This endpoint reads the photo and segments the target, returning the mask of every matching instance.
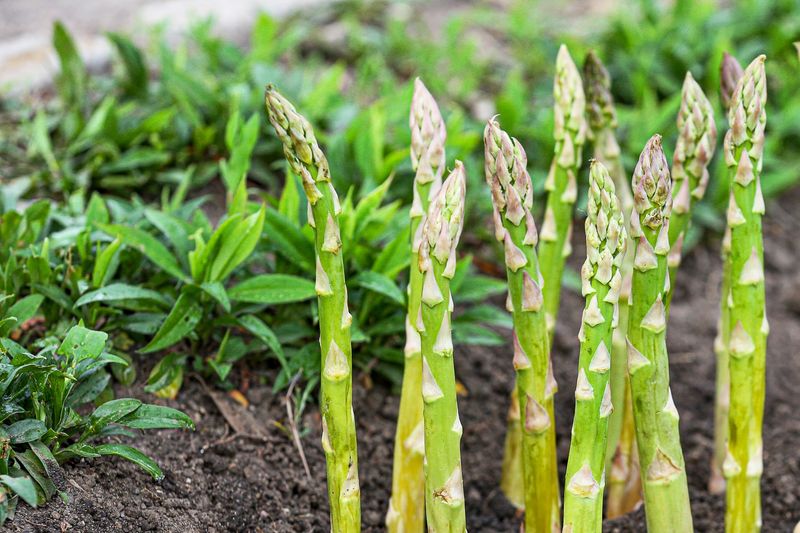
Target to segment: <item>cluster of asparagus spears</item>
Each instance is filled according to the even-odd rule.
[[[670,389],[666,333],[671,299],[693,204],[703,198],[717,139],[712,106],[689,72],[684,83],[671,171],[657,133],[646,143],[628,186],[615,133],[616,115],[607,72],[595,54],[587,55],[582,78],[564,45],[556,58],[554,156],[544,187],[548,197],[540,230],[533,219],[533,185],[523,147],[492,118],[485,127],[485,175],[493,206],[494,234],[503,247],[508,283],[507,307],[513,316],[513,365],[517,379],[512,395],[501,486],[511,502],[525,510],[525,532],[600,532],[607,470],[609,482],[605,516],[612,517],[632,510],[643,498],[650,532],[692,531],[687,481],[679,435],[679,416]],[[444,182],[446,127],[436,103],[421,81],[416,79],[410,114],[412,164],[414,171],[404,377],[395,443],[392,493],[386,518],[387,530],[400,533],[445,532],[466,532],[460,441],[463,433],[457,406],[451,319],[454,303],[450,290],[464,218],[466,174],[458,160]],[[727,489],[727,531],[758,531],[760,524],[761,427],[763,414],[765,345],[768,328],[765,315],[761,218],[765,209],[759,181],[764,141],[766,90],[763,55],[744,70],[728,55],[722,71],[722,91],[730,125],[723,148],[731,182],[728,227],[723,244],[724,267],[719,335],[715,345],[718,356],[715,450],[710,487],[714,492]],[[351,326],[338,226],[340,207],[325,157],[308,122],[272,86],[267,88],[266,103],[270,121],[282,142],[290,169],[301,178],[309,203],[308,222],[315,230],[320,325],[322,444],[326,456],[332,532],[360,531],[360,495],[352,398]],[[564,487],[564,510],[562,527],[553,401],[556,392],[551,347],[558,312],[562,275],[568,258],[583,146],[588,137],[595,151],[589,170],[585,228],[586,258],[580,273],[585,304],[578,337],[580,342],[573,428]]]

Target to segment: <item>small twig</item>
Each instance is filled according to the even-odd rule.
[[[302,375],[302,368],[292,379],[289,385],[285,398],[286,412],[287,412],[288,422],[292,435],[293,440],[300,456],[305,472],[309,480],[312,480],[309,466],[307,462],[297,428],[293,411],[293,400],[292,394],[295,386]]]

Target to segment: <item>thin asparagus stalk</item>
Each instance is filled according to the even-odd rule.
[[[722,471],[722,467],[727,451],[728,416],[730,399],[730,380],[728,354],[726,340],[729,335],[730,323],[726,296],[730,291],[730,265],[728,259],[730,252],[730,228],[726,227],[725,236],[722,242],[721,255],[723,267],[721,288],[720,311],[717,335],[714,342],[716,358],[715,406],[714,415],[714,452],[711,463],[711,472],[709,480],[709,491],[714,494],[722,494],[725,489],[725,481]],[[743,73],[743,69],[735,58],[726,52],[721,67],[721,96],[727,113],[729,109],[732,94]]]
[[[318,144],[310,124],[290,103],[271,86],[267,86],[265,98],[269,119],[282,143],[285,156],[293,172],[300,176],[309,204],[309,222],[315,230],[316,266],[316,291],[318,295],[321,357],[321,382],[322,446],[326,457],[328,489],[332,533],[351,533],[360,531],[360,493],[358,473],[356,430],[352,406],[352,364],[350,330],[352,319],[347,307],[347,297],[338,221],[340,210],[338,197],[333,187],[327,160]]]
[[[412,165],[416,173],[413,186],[413,201],[410,214],[411,256],[408,291],[408,310],[406,320],[406,331],[405,362],[397,428],[395,439],[392,493],[386,518],[387,530],[391,533],[422,533],[424,529],[424,436],[422,386],[422,363],[420,337],[415,325],[422,295],[423,277],[417,266],[422,223],[430,202],[440,188],[445,165],[445,151],[446,129],[437,104],[422,82],[418,78],[415,82],[410,115]]]
[[[566,474],[566,487],[564,499],[564,531],[571,533],[595,533],[601,531],[605,472],[606,443],[609,417],[612,411],[610,372],[611,366],[610,349],[622,279],[620,269],[625,253],[627,238],[623,216],[611,177],[602,163],[596,161],[591,165],[587,210],[588,215],[585,223],[587,256],[581,272],[585,305],[579,337],[581,343],[578,378],[575,395],[576,403],[571,442]]]
[[[763,55],[756,58],[745,70],[732,95],[728,118],[731,127],[725,137],[724,150],[730,177],[730,200],[727,217],[731,235],[728,261],[730,292],[722,297],[727,300],[730,325],[726,344],[729,357],[730,381],[730,399],[728,451],[722,469],[727,482],[726,499],[726,531],[733,533],[759,531],[761,527],[760,483],[762,469],[762,431],[765,385],[765,361],[768,326],[766,318],[761,220],[765,210],[760,181],[765,134],[767,93],[764,65],[765,59]]]
[[[495,217],[495,234],[504,244],[506,268],[514,327],[514,367],[516,371],[516,395],[519,403],[517,420],[520,430],[526,531],[557,531],[559,526],[558,501],[558,486],[552,479],[558,472],[555,445],[555,424],[552,418],[554,386],[549,349],[549,340],[541,287],[542,281],[536,250],[538,235],[531,211],[533,200],[531,179],[527,171],[527,157],[520,143],[501,130],[499,124],[493,119],[488,122],[484,132],[486,178],[491,190]]]
[[[627,369],[627,348],[626,341],[630,278],[633,267],[633,246],[627,246],[620,270],[623,282],[619,296],[618,313],[618,325],[613,331],[613,339],[611,349],[611,396],[614,409],[609,417],[606,462],[606,468],[610,473],[608,479],[608,516],[612,518],[630,511],[640,500],[640,486],[634,444],[633,417],[629,411],[630,397]],[[620,157],[621,151],[616,138],[617,117],[611,90],[611,79],[605,67],[594,52],[588,53],[583,66],[583,78],[587,104],[589,135],[594,147],[594,158],[605,165],[614,183],[627,228],[633,207],[633,196]]]
[[[717,132],[712,106],[690,72],[687,72],[682,89],[682,98],[677,120],[678,136],[674,153],[672,170],[673,186],[673,203],[669,227],[670,251],[668,258],[670,285],[666,300],[667,312],[674,292],[676,276],[682,257],[682,248],[686,233],[691,221],[691,209],[694,203],[703,199],[709,180],[708,165],[713,156],[717,140]]]
[[[540,233],[539,255],[544,284],[543,291],[546,315],[551,338],[559,308],[561,289],[561,281],[565,263],[572,251],[570,241],[574,205],[577,195],[577,173],[580,167],[583,147],[587,129],[585,118],[585,98],[580,74],[570,56],[566,46],[562,45],[558,53],[554,89],[554,122],[555,154],[545,184],[545,189],[548,193],[544,218]]]
[[[665,339],[666,317],[664,301],[668,288],[669,275],[667,261],[669,246],[668,238],[672,188],[668,165],[661,146],[661,136],[655,135],[648,142],[640,156],[632,180],[635,216],[631,217],[630,237],[637,240],[632,285],[628,332],[628,361],[636,437],[641,468],[648,532],[657,533],[693,531],[684,461],[679,438],[679,418],[669,387],[669,365]]]
[[[418,266],[423,278],[423,288],[416,326],[421,338],[425,460],[425,497],[428,531],[432,533],[465,533],[466,527],[460,448],[462,428],[458,415],[451,331],[452,296],[450,290],[450,281],[455,273],[456,263],[456,249],[463,226],[465,195],[465,171],[461,162],[456,160],[454,168],[431,203],[422,227]]]
[[[544,220],[541,228],[538,252],[540,268],[544,281],[542,287],[546,320],[551,344],[560,301],[562,275],[567,257],[571,254],[570,238],[572,230],[573,207],[577,196],[577,185],[576,176],[580,165],[587,127],[585,119],[585,97],[579,72],[571,58],[566,46],[562,45],[559,50],[556,63],[556,73],[554,85],[554,129],[555,147],[554,156],[544,187],[548,191]],[[501,486],[511,503],[524,501],[523,495],[517,492],[524,484],[513,476],[521,476],[521,468],[504,470],[512,475],[501,478]],[[513,456],[522,446],[507,439],[504,454],[504,464],[522,464]],[[557,471],[552,482],[558,484]]]

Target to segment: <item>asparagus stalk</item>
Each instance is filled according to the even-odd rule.
[[[631,510],[640,499],[639,473],[635,459],[633,421],[630,411],[630,395],[627,374],[627,349],[626,340],[630,278],[633,267],[633,246],[628,246],[620,270],[623,282],[619,296],[617,326],[613,331],[613,339],[611,347],[611,393],[612,403],[615,407],[608,420],[606,467],[609,472],[608,517],[615,517]],[[594,147],[594,158],[604,164],[614,184],[627,228],[633,207],[633,198],[620,157],[621,151],[616,138],[617,117],[611,90],[611,79],[605,67],[594,52],[589,52],[583,65],[583,78],[587,104],[589,135]]]
[[[300,176],[309,204],[309,222],[315,230],[316,266],[316,291],[318,295],[321,357],[321,382],[322,446],[326,457],[328,489],[332,533],[351,533],[360,531],[360,493],[358,473],[356,431],[352,405],[352,362],[350,333],[352,318],[348,310],[347,297],[338,221],[341,210],[337,194],[333,187],[327,160],[318,144],[310,124],[290,103],[271,86],[267,86],[265,98],[269,119],[283,145],[285,156],[293,172]]]
[[[727,482],[726,501],[726,532],[759,532],[761,524],[760,481],[762,470],[762,431],[765,385],[765,361],[768,326],[766,318],[761,220],[765,209],[760,183],[766,120],[765,106],[767,100],[764,55],[756,58],[745,70],[732,95],[728,117],[730,128],[725,137],[724,150],[730,177],[730,199],[727,220],[730,231],[730,253],[728,257],[729,293],[722,298],[727,299],[729,327],[726,342],[729,358],[730,380],[730,406],[728,432],[728,450],[722,469]]]
[[[465,195],[465,172],[461,161],[456,161],[454,168],[431,203],[422,227],[418,266],[423,278],[422,294],[416,324],[421,340],[422,366],[422,385],[425,455],[425,498],[428,529],[431,533],[465,533],[466,527],[460,448],[462,430],[457,408],[451,327],[452,298],[449,285],[456,268],[456,249],[463,226]]]
[[[670,252],[668,258],[670,285],[667,295],[666,303],[668,311],[674,291],[676,275],[682,258],[682,248],[686,232],[690,224],[692,204],[703,199],[709,179],[708,164],[713,156],[717,140],[717,130],[715,125],[713,108],[700,87],[688,71],[682,89],[682,98],[677,120],[678,134],[673,160],[672,174],[673,182],[672,211],[669,227]]]
[[[730,399],[730,384],[728,354],[726,340],[728,336],[730,323],[726,296],[730,291],[730,266],[728,260],[730,253],[730,228],[726,227],[725,236],[722,242],[721,255],[723,267],[718,329],[714,344],[716,359],[715,406],[714,415],[714,452],[711,463],[711,472],[709,480],[709,491],[714,494],[722,494],[725,489],[725,481],[722,472],[722,467],[727,451],[728,416]],[[743,74],[743,70],[736,59],[726,52],[721,67],[721,96],[727,112],[730,105],[732,95],[737,83]]]
[[[661,146],[661,136],[655,135],[650,139],[642,152],[633,175],[634,207],[635,215],[631,217],[630,235],[637,240],[636,246],[628,330],[628,364],[637,444],[641,470],[648,530],[655,533],[693,530],[686,475],[679,436],[678,414],[669,387],[669,365],[665,339],[666,317],[664,301],[668,290],[669,273],[667,265],[669,225],[672,189],[668,165]]]
[[[570,238],[572,230],[573,207],[577,196],[577,185],[576,176],[580,166],[582,150],[586,135],[585,100],[581,77],[564,44],[559,49],[556,64],[556,73],[554,85],[554,130],[555,146],[554,157],[545,184],[547,195],[545,214],[541,229],[538,253],[540,268],[544,282],[542,286],[545,314],[550,340],[552,341],[560,300],[562,275],[567,257],[571,254]],[[503,469],[512,475],[501,478],[501,486],[512,503],[524,501],[524,496],[518,492],[523,485],[516,477],[521,476],[521,468]],[[518,465],[522,462],[512,455],[522,447],[507,438],[503,464]],[[552,483],[558,484],[558,477],[556,472]]]
[[[420,337],[415,325],[422,295],[423,277],[417,266],[422,223],[431,199],[440,190],[445,164],[445,150],[446,128],[436,103],[420,79],[416,79],[410,114],[411,144],[411,162],[416,173],[413,186],[413,201],[410,214],[411,256],[408,291],[408,309],[406,323],[405,363],[395,442],[392,493],[386,518],[387,530],[391,533],[422,533],[424,529],[424,435],[422,389],[422,366]]]
[[[514,367],[516,371],[517,422],[521,439],[521,445],[526,531],[557,531],[559,526],[558,484],[552,481],[557,474],[557,462],[555,444],[555,424],[553,418],[553,397],[555,390],[552,373],[547,326],[543,304],[542,281],[536,250],[538,235],[531,211],[533,200],[531,179],[527,171],[527,157],[520,143],[501,130],[499,124],[493,119],[488,122],[484,132],[486,178],[491,191],[494,210],[495,234],[504,244],[506,268],[514,327]]]
[[[564,502],[564,530],[573,533],[595,533],[601,531],[605,469],[606,443],[609,417],[612,411],[610,372],[611,366],[610,349],[613,331],[616,326],[617,305],[622,283],[621,267],[625,253],[627,237],[624,226],[624,220],[611,177],[602,163],[595,161],[591,166],[586,220],[585,224],[587,257],[582,269],[582,292],[586,300],[579,337],[581,343],[578,378],[575,395],[576,403],[571,442],[566,474],[566,486]]]
[[[577,197],[577,184],[576,177],[581,161],[581,155],[587,128],[585,117],[585,99],[581,77],[566,48],[563,44],[558,52],[554,88],[554,124],[555,154],[545,184],[547,199],[544,219],[540,233],[539,256],[544,283],[543,292],[546,316],[551,339],[559,308],[562,276],[566,260],[572,251],[570,241],[572,229],[573,208]]]

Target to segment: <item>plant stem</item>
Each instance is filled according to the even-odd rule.
[[[421,337],[422,367],[422,385],[425,455],[425,496],[428,531],[435,533],[465,533],[466,527],[460,448],[460,442],[463,431],[458,415],[451,329],[452,299],[450,289],[450,280],[456,272],[456,248],[463,226],[465,194],[465,172],[461,161],[456,161],[454,168],[431,203],[422,228],[418,267],[423,277],[422,298],[416,325]]]
[[[525,513],[525,527],[527,531],[553,531],[559,528],[558,499],[558,483],[553,478],[558,473],[555,445],[555,425],[553,421],[553,397],[555,390],[550,356],[548,332],[541,288],[542,280],[536,251],[537,231],[531,212],[533,200],[531,179],[527,171],[527,157],[520,143],[503,132],[496,121],[490,120],[484,131],[486,177],[491,190],[495,217],[495,235],[504,243],[506,268],[514,328],[514,367],[516,371],[516,396],[518,403],[516,421],[521,439],[521,459]]]
[[[714,494],[722,494],[725,489],[725,480],[721,470],[727,451],[728,418],[730,398],[730,385],[729,364],[727,348],[727,338],[729,337],[730,323],[726,295],[730,293],[730,266],[728,262],[730,253],[730,228],[726,226],[725,236],[722,242],[721,256],[723,269],[720,297],[720,311],[717,334],[714,345],[716,357],[715,400],[714,419],[714,452],[711,463],[711,474],[709,480],[709,491]],[[728,112],[734,89],[744,73],[736,58],[725,52],[721,68],[721,92],[723,104]]]
[[[661,145],[661,136],[655,135],[648,142],[639,159],[633,176],[634,208],[636,215],[631,217],[631,238],[637,239],[633,274],[628,331],[628,362],[635,428],[644,494],[648,531],[655,533],[693,530],[687,482],[679,435],[678,413],[669,388],[669,365],[665,339],[666,327],[665,299],[668,287],[667,255],[669,251],[668,233],[671,202],[671,183],[668,166]]]
[[[709,180],[708,165],[713,156],[717,140],[717,133],[712,106],[691,74],[687,71],[682,90],[681,105],[677,120],[678,136],[674,154],[672,171],[673,185],[672,210],[669,227],[670,252],[668,258],[670,285],[667,295],[666,304],[668,314],[674,290],[677,272],[682,258],[682,248],[686,233],[691,221],[691,210],[694,203],[703,199]]]
[[[551,345],[560,302],[561,282],[566,260],[571,252],[570,238],[572,230],[573,207],[577,196],[577,186],[576,175],[580,166],[587,128],[585,118],[585,100],[582,82],[577,68],[572,60],[566,47],[562,45],[558,51],[554,89],[554,132],[555,144],[554,157],[545,184],[547,197],[544,221],[541,227],[538,254],[540,269],[543,279],[541,285],[544,301],[545,317]],[[512,464],[516,461],[507,457],[522,447],[511,445],[507,438],[504,462]],[[504,477],[501,481],[501,487],[515,488],[523,486],[519,481]],[[510,501],[517,502],[524,500],[522,495],[505,493]],[[552,483],[558,484],[558,474],[554,472]],[[510,471],[512,475],[520,475],[520,471]],[[560,514],[557,505],[553,513]]]
[[[594,161],[590,169],[586,227],[587,259],[582,268],[582,292],[586,300],[579,337],[581,343],[578,380],[575,394],[576,404],[567,470],[564,503],[564,528],[572,533],[592,533],[601,531],[608,422],[612,409],[610,376],[612,332],[617,325],[615,319],[622,279],[619,268],[624,258],[627,238],[622,213],[612,180],[602,163]]]
[[[265,100],[270,121],[283,144],[285,156],[292,170],[300,177],[311,208],[309,222],[315,230],[316,270],[316,291],[318,295],[321,357],[321,388],[320,408],[322,416],[322,445],[326,458],[332,533],[351,533],[360,531],[360,493],[358,473],[356,430],[352,406],[352,360],[350,334],[352,319],[347,306],[347,297],[338,221],[341,210],[337,194],[332,185],[328,163],[316,140],[312,127],[304,117],[297,113],[292,104],[268,85]]]
[[[766,120],[766,82],[764,66],[764,55],[758,57],[746,68],[733,93],[728,117],[730,128],[725,138],[724,149],[730,177],[730,200],[727,220],[731,233],[728,267],[730,292],[723,296],[729,308],[729,328],[726,345],[729,359],[730,379],[730,406],[728,432],[729,437],[728,448],[722,469],[727,482],[725,530],[732,533],[760,531],[761,525],[760,483],[762,471],[762,432],[765,386],[765,362],[768,327],[766,317],[761,221],[765,208],[760,183]]]
[[[423,533],[425,520],[424,495],[425,480],[423,468],[424,450],[424,436],[422,386],[422,365],[420,335],[415,326],[422,297],[423,277],[418,267],[418,251],[421,238],[418,234],[431,199],[439,191],[445,166],[445,146],[446,132],[445,125],[435,101],[421,81],[417,78],[411,105],[410,126],[412,132],[411,149],[411,160],[416,174],[413,186],[414,199],[410,213],[410,225],[411,245],[405,354],[405,361],[397,428],[395,438],[392,493],[386,518],[387,531],[391,533]]]

